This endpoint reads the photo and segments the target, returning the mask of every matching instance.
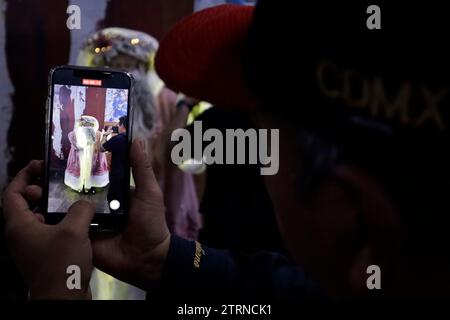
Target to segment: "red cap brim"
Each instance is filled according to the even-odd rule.
[[[251,110],[256,108],[257,100],[250,90],[245,82],[243,69],[242,54],[247,33],[252,20],[254,8],[250,6],[228,5],[222,5],[201,11],[183,19],[162,39],[156,58],[156,69],[158,74],[172,90],[178,91],[195,98],[206,101],[218,106]]]

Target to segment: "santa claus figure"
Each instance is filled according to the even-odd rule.
[[[71,143],[71,148],[68,158],[64,181],[67,186],[78,192],[95,192],[93,188],[101,188],[107,186],[109,181],[107,160],[105,154],[100,151],[100,146],[102,139],[102,133],[98,131],[99,125],[98,120],[91,116],[83,115],[75,124],[74,130],[67,135]]]

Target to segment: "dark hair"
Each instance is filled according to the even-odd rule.
[[[300,145],[302,164],[302,175],[298,177],[298,195],[304,205],[311,205],[316,191],[324,179],[332,176],[335,168],[341,164],[352,165],[362,170],[376,181],[394,204],[398,213],[398,217],[405,232],[405,248],[414,256],[418,256],[433,252],[443,252],[449,248],[450,206],[447,193],[450,189],[450,170],[438,164],[432,166],[436,159],[430,152],[420,155],[412,149],[408,148],[403,141],[399,142],[388,136],[384,138],[372,137],[368,134],[361,133],[357,135],[340,137],[333,133],[324,133],[308,130],[298,127],[296,139]],[[429,161],[422,160],[422,158],[429,158]]]
[[[124,126],[127,131],[128,129],[128,117],[126,116],[121,116],[119,119],[119,125],[120,125]]]

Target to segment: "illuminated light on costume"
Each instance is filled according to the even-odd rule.
[[[100,142],[103,135],[98,131],[100,123],[93,117],[84,115],[76,122],[74,130],[69,133],[69,139],[71,143],[71,147],[65,172],[64,183],[77,192],[87,191],[93,187],[99,188],[108,186],[109,181],[109,177],[107,160],[105,154],[100,151]]]

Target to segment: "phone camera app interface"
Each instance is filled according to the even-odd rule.
[[[97,213],[123,213],[127,193],[123,186],[129,185],[128,143],[127,133],[128,129],[128,89],[107,88],[86,86],[54,85],[54,91],[52,111],[51,140],[49,159],[49,190],[48,213],[66,212],[73,203],[83,199],[94,203]]]

